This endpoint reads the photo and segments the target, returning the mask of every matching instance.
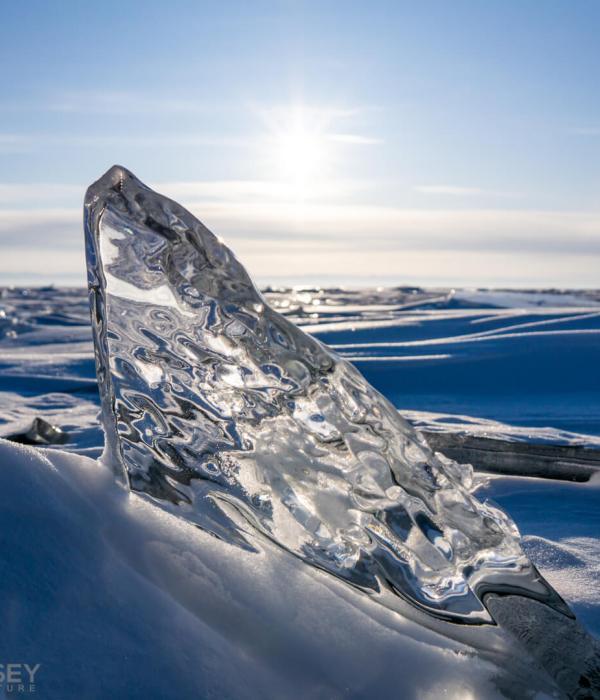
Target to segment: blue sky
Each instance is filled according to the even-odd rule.
[[[182,202],[226,241],[261,282],[537,286],[600,286],[600,3],[593,0],[386,2],[256,0],[251,2],[44,2],[3,3],[0,28],[0,283],[84,283],[81,208],[85,187],[115,162],[127,166],[145,181]]]

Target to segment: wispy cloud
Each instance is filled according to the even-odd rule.
[[[67,184],[37,183],[0,183],[0,206],[10,206],[26,204],[28,208],[34,208],[51,203],[80,199],[84,190],[82,186]]]
[[[306,126],[323,129],[328,127],[337,122],[346,122],[360,116],[370,109],[368,107],[354,106],[318,105],[308,104],[299,102],[270,104],[249,103],[247,107],[252,112],[270,129],[277,130],[288,125],[296,119],[301,119]]]
[[[12,144],[20,142],[23,138],[20,134],[6,133],[0,133],[0,144]]]
[[[0,150],[23,150],[52,148],[70,146],[79,146],[92,147],[101,149],[110,146],[129,146],[145,148],[156,148],[159,144],[161,148],[178,147],[208,147],[231,148],[245,148],[256,147],[256,143],[249,137],[225,136],[207,133],[187,132],[169,132],[151,131],[145,134],[124,132],[109,134],[91,132],[83,134],[71,133],[53,133],[35,132],[0,135]]]
[[[92,147],[96,148],[117,147],[156,148],[158,144],[162,148],[206,148],[258,149],[264,134],[248,133],[242,136],[234,134],[226,135],[192,132],[171,132],[151,131],[147,133],[114,133],[110,134],[91,132],[85,134],[32,132],[17,134],[0,134],[0,152],[17,152],[70,146]],[[323,140],[349,145],[378,145],[383,143],[382,139],[359,134],[345,133],[326,133],[322,136]]]
[[[9,153],[20,153],[28,150],[30,146],[30,140],[28,134],[10,133],[0,133],[0,152]]]
[[[16,113],[49,112],[63,113],[66,120],[71,113],[75,119],[70,130],[39,131],[0,133],[0,152],[21,152],[83,147],[96,150],[106,148],[210,148],[260,150],[276,147],[276,139],[298,133],[324,144],[330,143],[342,146],[369,146],[383,143],[382,139],[370,133],[364,133],[363,117],[376,108],[367,106],[318,106],[303,104],[217,104],[210,102],[210,121],[213,129],[189,130],[172,128],[172,119],[180,119],[185,122],[184,116],[207,111],[207,102],[203,99],[122,91],[82,90],[42,96],[21,102],[0,102],[0,110]],[[153,126],[141,124],[137,121],[121,120],[116,127],[107,129],[101,125],[83,132],[78,132],[79,114],[121,117],[125,115],[174,115],[169,120],[169,128],[160,128],[160,120],[153,122]],[[237,114],[244,113],[248,117],[242,125],[232,122],[226,129],[215,115],[220,110]]]
[[[134,113],[154,113],[201,112],[206,111],[209,107],[205,101],[199,98],[195,99],[140,93],[129,91],[112,91],[86,90],[80,91],[66,92],[54,96],[44,103],[44,107],[49,111],[73,113],[90,113],[112,115],[118,115]],[[211,104],[210,108],[214,110],[216,105]]]
[[[362,249],[366,253],[377,247],[393,250],[471,250],[512,252],[516,257],[525,249],[543,254],[559,251],[600,254],[600,212],[582,212],[536,210],[476,209],[404,209],[372,205],[313,203],[298,204],[290,201],[248,196],[253,190],[245,183],[234,184],[230,192],[238,191],[243,197],[224,198],[220,183],[170,183],[159,186],[163,192],[176,197],[215,232],[237,241],[269,240],[290,242],[295,239],[330,241]],[[81,239],[81,210],[79,206],[70,208],[14,209],[0,210],[0,245],[9,246],[28,244],[34,247],[47,247]],[[255,183],[255,193],[261,193],[266,183]]]
[[[418,185],[413,188],[414,191],[421,194],[434,195],[442,195],[462,197],[467,196],[483,196],[510,197],[518,196],[514,193],[505,191],[491,190],[478,187],[462,186],[443,184],[437,185]]]
[[[80,246],[72,246],[68,249],[62,248],[32,248],[25,246],[17,246],[9,248],[3,248],[0,258],[0,285],[13,284],[42,284],[52,282],[56,283],[83,286],[86,280],[86,268],[84,247],[82,243]]]
[[[364,279],[413,280],[459,284],[514,284],[521,279],[533,284],[581,286],[595,284],[600,260],[600,212],[587,213],[541,210],[471,209],[407,209],[349,204],[312,203],[298,207],[282,198],[274,197],[269,182],[217,182],[207,183],[161,183],[160,190],[178,199],[214,231],[224,237],[259,279],[294,278],[299,270],[310,271],[314,279],[345,279],[353,276]],[[0,283],[14,279],[15,272],[50,280],[83,278],[84,266],[81,206],[49,207],[32,211],[24,208],[0,209]]]
[[[382,139],[349,133],[334,133],[328,135],[329,140],[342,143],[356,145],[379,145],[385,143]]]
[[[574,127],[569,129],[569,133],[576,135],[583,136],[590,136],[594,137],[596,136],[600,136],[600,126],[585,126],[583,127]]]
[[[225,180],[221,181],[196,181],[152,183],[155,189],[178,201],[207,203],[213,201],[242,206],[246,204],[261,203],[265,205],[276,203],[295,206],[298,199],[298,192],[295,184],[283,181],[255,180]],[[323,200],[333,200],[340,201],[372,188],[372,183],[359,180],[331,180],[321,181],[317,179],[303,187],[302,200],[308,202]]]
[[[32,253],[40,249],[72,248],[78,246],[82,239],[81,227],[82,215],[80,208],[48,208],[35,210],[27,209],[10,209],[0,210],[0,245],[3,257],[10,248],[27,246]]]
[[[202,206],[211,202],[222,203],[226,205],[241,206],[258,202],[266,206],[272,203],[293,205],[298,199],[296,184],[283,181],[265,180],[199,180],[195,181],[155,182],[149,186],[177,201],[200,202]],[[51,207],[64,209],[74,205],[79,205],[83,198],[87,186],[83,184],[25,183],[0,183],[0,221],[3,213],[22,212],[23,219],[27,220],[27,212]],[[368,192],[373,186],[373,182],[357,180],[316,180],[303,189],[303,201],[312,202],[321,200],[336,201],[340,202],[359,193]]]
[[[377,145],[383,143],[382,139],[371,135],[361,133],[356,128],[356,121],[372,108],[358,106],[350,107],[328,106],[317,106],[298,103],[266,106],[254,106],[253,110],[270,134],[284,134],[288,132],[300,132],[317,136],[328,141],[352,145]]]

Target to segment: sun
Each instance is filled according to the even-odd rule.
[[[309,178],[319,176],[324,157],[324,140],[319,132],[306,127],[302,120],[298,119],[285,130],[278,134],[275,140],[276,158],[281,172],[287,179],[306,184]]]
[[[328,141],[325,127],[313,113],[301,107],[297,107],[279,116],[271,125],[269,151],[271,155],[270,160],[276,178],[290,187],[296,199],[302,199],[309,195],[319,181],[325,176],[328,160]]]

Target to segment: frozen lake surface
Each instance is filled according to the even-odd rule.
[[[119,677],[127,670],[141,697],[153,691],[167,698],[194,693],[232,697],[282,697],[294,690],[296,697],[360,697],[402,686],[406,697],[507,697],[517,697],[519,683],[527,684],[528,671],[515,665],[511,680],[503,679],[490,656],[466,665],[473,635],[442,642],[419,621],[394,618],[323,575],[303,569],[292,556],[279,552],[262,556],[259,567],[251,554],[231,556],[207,534],[192,534],[134,495],[125,500],[108,472],[97,463],[103,444],[87,296],[83,289],[4,288],[0,294],[0,437],[25,431],[40,416],[68,433],[66,444],[37,449],[0,443],[2,529],[9,543],[27,556],[3,556],[4,627],[13,625],[1,648],[2,656],[26,656],[31,648],[47,666],[48,697],[69,697],[57,668],[68,655],[77,661],[63,672],[72,683],[81,684],[85,664],[100,658],[106,678],[97,688],[119,688]],[[387,289],[265,289],[270,305],[356,365],[367,379],[420,429],[540,444],[600,447],[600,292]],[[600,478],[583,483],[477,473],[479,498],[492,498],[516,520],[528,555],[592,633],[600,636]],[[310,619],[306,601],[312,598],[322,618]],[[539,680],[538,691],[552,697],[552,687]],[[364,642],[357,649],[348,642],[353,633]],[[145,674],[139,667],[150,659],[155,669]],[[388,635],[402,635],[397,651]],[[47,610],[49,590],[55,601],[51,615]],[[184,650],[174,650],[182,636],[187,639]],[[424,667],[437,669],[426,679],[421,672]],[[230,677],[220,674],[226,657]],[[93,697],[93,678],[86,687]],[[56,631],[67,625],[71,634]]]

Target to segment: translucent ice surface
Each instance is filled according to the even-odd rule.
[[[471,493],[471,469],[439,456],[353,366],[270,307],[232,252],[184,208],[149,189],[124,168],[115,166],[88,189],[84,211],[92,320],[106,440],[106,457],[124,484],[234,546],[255,550],[264,536],[311,564],[379,597],[389,608],[406,601],[439,617],[464,622],[491,622],[483,600],[486,593],[518,593],[547,602],[564,611],[565,607],[523,553],[514,523],[499,509],[476,499]]]

